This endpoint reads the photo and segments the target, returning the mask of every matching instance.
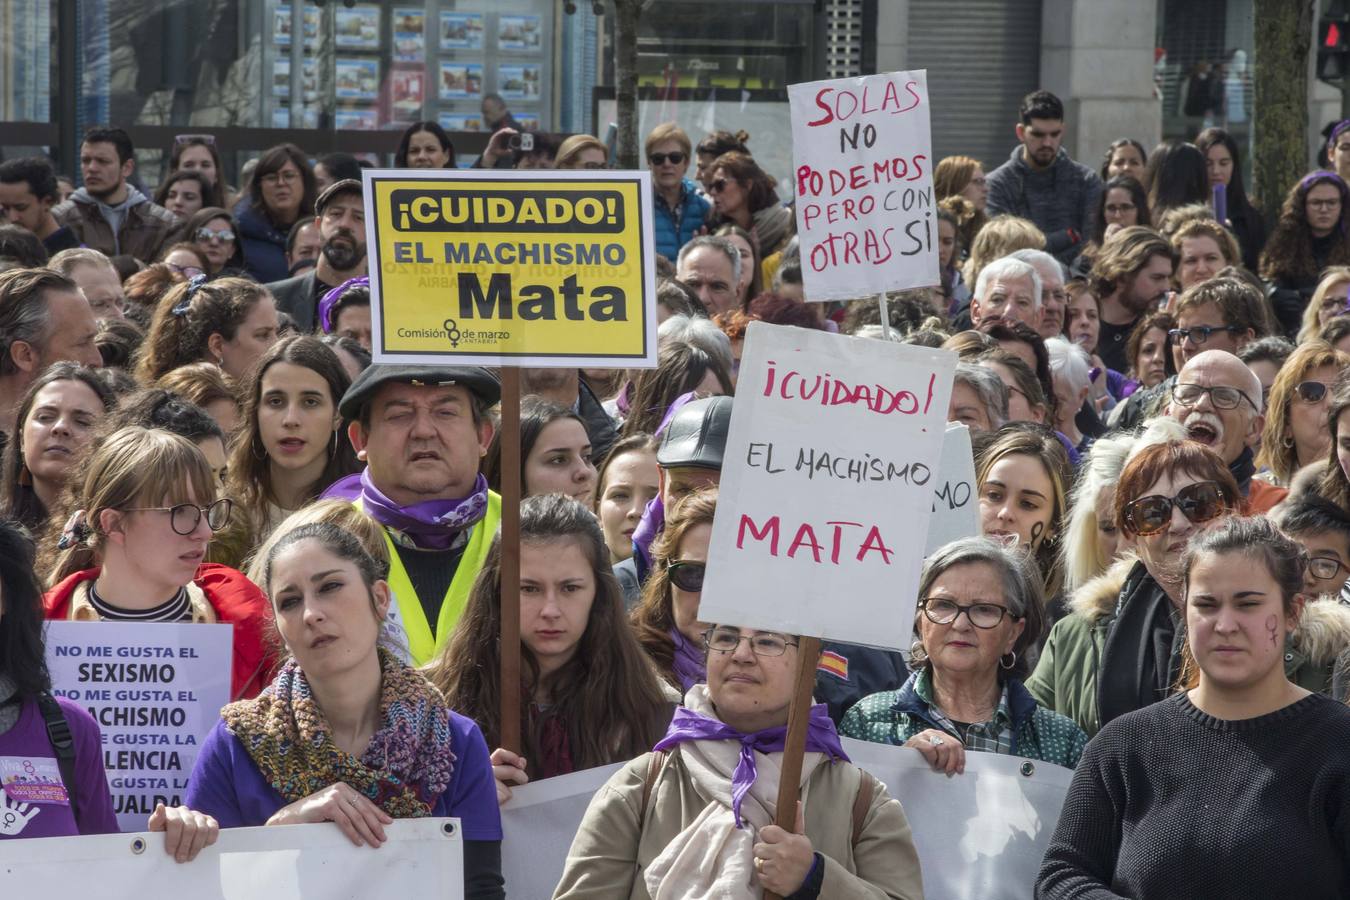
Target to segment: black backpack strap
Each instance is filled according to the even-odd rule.
[[[42,692],[36,698],[45,723],[48,738],[54,750],[60,774],[66,790],[72,815],[79,825],[79,811],[76,789],[75,766],[76,756],[72,732],[62,709],[53,697],[47,692]]]

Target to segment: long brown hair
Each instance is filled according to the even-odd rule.
[[[694,492],[681,499],[667,514],[665,527],[651,546],[652,569],[643,587],[639,604],[631,612],[631,621],[639,642],[666,681],[678,689],[681,684],[674,673],[674,645],[670,633],[675,626],[667,565],[677,559],[683,539],[695,527],[713,524],[718,492],[715,488]]]
[[[1292,440],[1290,417],[1295,389],[1313,370],[1325,367],[1333,367],[1342,372],[1350,368],[1350,357],[1320,339],[1313,339],[1298,346],[1279,369],[1270,390],[1260,451],[1256,459],[1256,466],[1269,469],[1281,484],[1288,484],[1298,467],[1297,449]]]
[[[548,678],[545,685],[552,701],[551,709],[566,731],[571,758],[577,770],[633,758],[648,750],[665,730],[669,711],[656,674],[623,619],[623,594],[611,570],[609,553],[598,522],[591,512],[575,500],[555,494],[525,498],[520,507],[521,544],[571,542],[580,547],[594,574],[596,591],[584,634],[571,659]],[[475,720],[491,747],[500,746],[500,668],[501,549],[498,535],[474,584],[465,612],[448,644],[424,672],[443,693],[449,707]],[[532,769],[542,761],[540,735],[531,727],[530,702],[541,683],[540,667],[531,650],[522,641],[522,730],[524,754]]]
[[[232,340],[257,303],[271,294],[262,285],[244,278],[226,277],[207,283],[184,283],[176,285],[160,299],[137,362],[135,376],[145,386],[150,386],[168,372],[180,366],[202,361],[207,356],[210,336],[218,333],[226,340]]]
[[[682,341],[668,341],[659,348],[657,368],[640,370],[634,379],[630,402],[630,412],[621,430],[623,437],[638,433],[655,433],[666,416],[671,404],[680,396],[696,389],[703,381],[709,371],[713,372],[725,395],[734,394],[729,371],[720,359],[693,345]]]
[[[1299,283],[1313,283],[1319,278],[1319,268],[1312,252],[1313,236],[1306,216],[1306,198],[1311,189],[1322,184],[1331,184],[1338,189],[1342,203],[1340,218],[1333,233],[1337,235],[1324,267],[1350,265],[1350,248],[1345,239],[1346,218],[1350,213],[1350,190],[1336,174],[1329,172],[1317,172],[1305,177],[1291,188],[1283,203],[1277,225],[1268,239],[1260,259],[1260,277],[1267,281],[1280,280]]]
[[[1317,492],[1324,498],[1333,502],[1342,509],[1350,509],[1350,482],[1340,463],[1338,455],[1338,446],[1340,438],[1338,424],[1341,414],[1350,408],[1350,369],[1340,373],[1333,385],[1330,407],[1328,413],[1328,428],[1331,438],[1329,451],[1324,473],[1318,485]]]

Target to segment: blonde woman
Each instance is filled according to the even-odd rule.
[[[1323,270],[1320,280],[1304,312],[1301,326],[1295,343],[1300,344],[1317,337],[1321,329],[1329,322],[1350,312],[1350,300],[1346,297],[1350,289],[1350,266],[1332,266]]]
[[[270,665],[262,633],[268,610],[267,599],[255,585],[234,569],[203,561],[211,536],[229,522],[232,501],[217,496],[216,479],[201,451],[187,439],[166,431],[131,426],[113,433],[92,453],[73,491],[77,511],[65,528],[54,520],[46,540],[58,551],[44,603],[46,618],[85,621],[185,622],[233,624],[232,698],[253,697],[264,686]]]
[[[990,263],[1021,249],[1043,250],[1045,246],[1045,235],[1031,221],[1010,215],[1000,215],[992,218],[982,227],[971,243],[967,244],[970,249],[968,258],[962,271],[963,280],[970,285],[976,284],[980,270]]]
[[[1114,519],[1115,484],[1137,439],[1127,433],[1103,437],[1094,442],[1079,469],[1078,478],[1071,493],[1068,515],[1060,548],[1066,593],[1071,594],[1093,579],[1106,572],[1108,568],[1126,549],[1122,543]]]
[[[949,156],[941,160],[934,171],[934,189],[939,202],[952,197],[960,197],[970,205],[974,213],[963,220],[960,229],[960,242],[963,247],[969,247],[988,220],[986,209],[989,190],[982,164],[971,156]]]
[[[562,142],[555,159],[555,168],[565,170],[600,170],[608,168],[609,151],[606,145],[596,138],[587,134],[572,135]]]
[[[1273,382],[1268,399],[1260,451],[1256,460],[1257,469],[1268,468],[1271,482],[1288,487],[1296,471],[1307,465],[1324,460],[1331,448],[1331,437],[1328,425],[1332,386],[1338,375],[1350,366],[1350,356],[1316,338],[1300,345],[1287,359]]]

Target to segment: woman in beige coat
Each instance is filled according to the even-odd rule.
[[[706,634],[708,683],[692,686],[658,750],[632,761],[595,794],[573,842],[554,900],[620,900],[675,900],[714,896],[731,900],[758,900],[766,889],[795,899],[917,900],[923,896],[919,860],[903,810],[879,782],[847,761],[822,705],[812,710],[795,828],[791,833],[774,825],[782,746],[798,658],[798,640],[790,635],[715,625]]]

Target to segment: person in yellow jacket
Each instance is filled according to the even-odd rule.
[[[428,663],[448,640],[466,604],[472,586],[500,524],[501,500],[478,471],[494,430],[487,411],[500,400],[500,383],[495,373],[477,366],[371,365],[356,378],[340,402],[340,414],[351,423],[347,434],[366,468],[361,474],[335,483],[324,496],[348,498],[378,522],[383,529],[390,560],[389,581],[414,665]]]

